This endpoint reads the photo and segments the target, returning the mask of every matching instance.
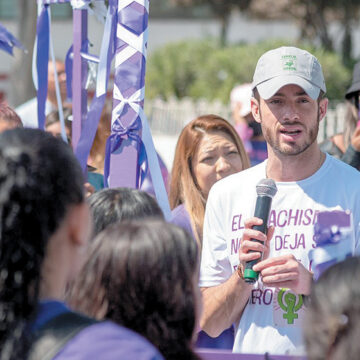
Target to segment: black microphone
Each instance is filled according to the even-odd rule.
[[[277,189],[275,182],[271,179],[262,179],[256,186],[257,197],[255,211],[254,216],[263,220],[262,225],[257,225],[253,226],[253,229],[258,230],[266,234],[268,229],[267,224],[271,206],[272,200],[276,193]],[[246,262],[245,266],[244,275],[245,282],[252,284],[255,283],[258,278],[259,273],[252,269],[255,264],[260,261],[262,257],[257,259]],[[250,240],[256,242],[263,243],[262,241],[255,239]]]

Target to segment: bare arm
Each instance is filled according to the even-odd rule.
[[[222,284],[212,287],[202,288],[203,302],[203,314],[200,323],[202,329],[211,336],[215,337],[219,335],[233,323],[241,318],[242,313],[246,305],[252,290],[253,286],[248,284],[235,272],[229,279]],[[268,244],[273,234],[273,228],[270,228],[267,236],[260,232],[252,229],[253,225],[260,225],[263,220],[256,218],[251,218],[245,222],[245,229],[243,235],[239,252],[239,260],[243,264],[248,261],[259,258],[263,252],[265,259],[268,255]],[[251,238],[261,240],[265,244],[250,241]],[[248,252],[251,250],[256,252]]]
[[[201,328],[208,334],[213,337],[220,335],[222,331],[230,327],[232,323],[240,318],[250,295],[252,286],[247,284],[240,278],[236,271],[226,282],[217,286],[205,288],[201,288],[203,299],[203,315],[200,322]]]

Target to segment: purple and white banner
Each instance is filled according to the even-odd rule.
[[[106,184],[111,187],[125,186],[132,187],[139,187],[141,180],[141,167],[146,158],[150,172],[157,200],[164,213],[165,218],[169,219],[171,213],[158,159],[148,123],[143,110],[144,104],[146,60],[147,52],[148,28],[149,0],[118,0],[116,40],[115,69],[111,134],[107,143],[104,175]]]

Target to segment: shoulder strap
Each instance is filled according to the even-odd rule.
[[[52,360],[55,356],[66,344],[70,340],[75,336],[83,329],[93,324],[97,323],[97,321],[80,314],[70,311],[57,316],[49,321],[40,329],[35,334],[35,338],[32,345],[28,360]]]

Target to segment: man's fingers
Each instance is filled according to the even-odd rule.
[[[259,241],[265,242],[267,241],[267,237],[265,234],[258,230],[252,229],[246,229],[243,234],[243,239],[247,240],[252,239],[261,240]]]
[[[241,251],[244,253],[246,253],[250,251],[250,250],[255,251],[264,252],[266,249],[266,245],[265,247],[264,243],[250,240],[243,240],[241,246]]]
[[[262,282],[268,286],[270,287],[269,283],[270,284],[277,284],[276,287],[279,287],[279,283],[295,280],[298,278],[298,273],[296,272],[286,272],[288,273],[283,273],[267,276],[262,276]]]
[[[258,225],[262,225],[263,221],[262,219],[256,217],[252,217],[252,218],[247,219],[244,221],[245,229],[251,229],[253,226]]]
[[[276,265],[264,268],[265,269],[261,270],[261,274],[263,277],[266,276],[271,276],[276,274],[289,273],[298,273],[298,264],[289,262],[280,265]]]
[[[243,263],[253,260],[258,259],[260,258],[262,254],[259,252],[252,252],[248,253],[245,253],[240,256],[240,261]]]
[[[260,262],[254,266],[253,270],[256,271],[260,272],[264,269],[273,266],[280,265],[284,264],[290,260],[293,260],[293,256],[291,255],[284,255],[282,256],[281,256],[273,258],[269,258]]]

